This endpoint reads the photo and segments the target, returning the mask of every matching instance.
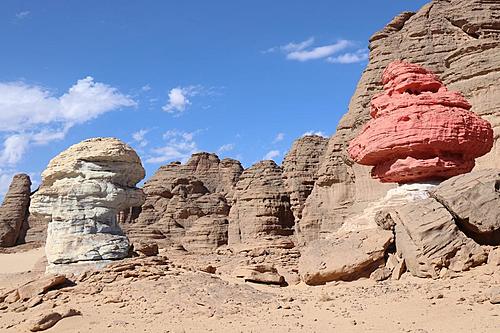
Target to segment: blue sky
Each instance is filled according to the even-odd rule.
[[[367,61],[369,37],[402,11],[419,9],[427,1],[361,0],[347,1],[216,1],[17,1],[5,0],[0,3],[0,182],[0,196],[4,192],[13,174],[19,172],[30,173],[36,184],[49,160],[70,145],[90,137],[105,136],[117,137],[133,146],[142,158],[148,177],[161,165],[174,160],[185,160],[193,151],[215,151],[219,156],[237,158],[247,167],[263,158],[272,158],[279,163],[294,140],[308,132],[329,136],[333,133],[340,117],[347,111],[348,103]]]

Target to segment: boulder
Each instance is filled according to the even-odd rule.
[[[377,269],[370,274],[370,279],[371,279],[378,282],[381,281],[383,281],[387,279],[392,276],[392,272],[394,272],[390,269],[385,267],[381,267]]]
[[[396,247],[398,255],[403,258],[408,269],[412,275],[419,277],[425,277],[438,278],[441,270],[447,268],[457,272],[463,271],[486,262],[487,254],[478,244],[464,235],[458,228],[448,210],[433,198],[407,203],[397,208],[391,208],[389,214],[394,222]]]
[[[384,257],[387,249],[393,242],[393,232],[379,229],[370,229],[353,232],[332,234],[330,238],[326,239],[318,240],[312,242],[302,249],[299,264],[299,273],[303,281],[309,285],[317,285],[324,284],[331,281],[349,281],[364,277],[369,277],[372,272],[384,265]]]
[[[500,169],[486,169],[454,177],[442,183],[431,192],[432,196],[447,208],[455,218],[457,224],[462,231],[477,242],[481,244],[500,245]]]
[[[232,205],[229,216],[229,227],[228,242],[230,246],[250,248],[255,247],[293,247],[293,242],[290,236],[293,235],[294,219],[290,204],[290,199],[285,190],[282,175],[282,169],[273,161],[267,160],[258,163],[243,172],[236,186]]]
[[[336,132],[330,139],[318,170],[317,177],[313,190],[306,200],[300,223],[300,231],[308,241],[333,233],[354,214],[357,214],[383,195],[396,184],[382,182],[371,178],[370,167],[353,163],[347,152],[348,143],[359,134],[363,127],[370,119],[370,102],[373,96],[383,91],[380,79],[385,68],[394,60],[402,60],[422,66],[439,75],[440,81],[451,90],[459,92],[467,99],[472,106],[470,110],[490,123],[494,132],[494,145],[490,152],[476,160],[476,170],[491,168],[500,168],[500,85],[500,54],[498,50],[500,33],[497,3],[492,1],[453,0],[455,1],[433,1],[422,7],[417,13],[404,13],[399,15],[380,31],[374,34],[370,40],[370,53],[369,60],[350,102],[348,111],[339,122]]]
[[[350,157],[357,163],[374,166],[371,172],[372,177],[384,182],[408,183],[444,179],[471,171],[475,164],[474,159],[488,153],[493,145],[493,131],[489,122],[469,111],[471,105],[460,93],[448,90],[435,74],[421,66],[401,61],[394,61],[387,66],[382,75],[382,82],[384,86],[384,92],[374,96],[371,101],[370,115],[372,119],[367,122],[356,138],[350,142],[348,150]]]
[[[273,265],[267,264],[256,264],[254,265],[242,266],[238,267],[233,271],[233,275],[238,278],[244,279],[246,281],[267,284],[285,285],[285,281],[284,277],[279,274],[277,270]]]
[[[10,247],[24,241],[23,233],[23,229],[26,229],[27,220],[29,215],[28,209],[30,204],[31,186],[30,176],[24,174],[16,174],[13,178],[8,191],[5,196],[2,204],[0,207],[0,247]]]
[[[51,160],[47,168],[42,174],[42,182],[38,191],[33,195],[30,210],[33,215],[50,219],[47,232],[46,255],[49,265],[56,271],[59,264],[103,262],[127,257],[130,243],[117,224],[117,213],[129,207],[141,205],[144,201],[144,193],[135,186],[145,175],[140,159],[134,150],[124,143],[114,138],[96,138],[87,140],[72,146]]]
[[[159,254],[158,244],[155,242],[137,242],[133,244],[134,251],[141,256],[155,256]]]
[[[53,310],[47,313],[42,313],[33,319],[31,321],[30,327],[30,331],[35,332],[47,330],[55,325],[61,320],[68,317],[74,316],[81,315],[81,312],[72,308],[66,308],[68,309],[57,310],[57,311]]]

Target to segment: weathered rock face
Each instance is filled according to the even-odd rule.
[[[285,190],[282,175],[282,170],[274,161],[267,160],[258,163],[243,172],[236,186],[229,218],[229,245],[233,246],[256,247],[292,247],[293,243],[290,237],[293,233],[294,219],[290,204],[290,199]]]
[[[442,268],[447,268],[457,272],[463,271],[486,262],[487,254],[478,244],[464,235],[457,227],[450,212],[442,205],[432,198],[410,202],[399,207],[391,208],[387,213],[394,222],[386,225],[395,225],[395,236],[397,253],[404,259],[409,271],[415,276],[438,278]]]
[[[329,239],[313,241],[303,249],[299,264],[299,272],[303,281],[310,285],[315,285],[324,284],[327,282],[340,280],[349,281],[362,277],[368,277],[375,270],[379,267],[384,265],[384,256],[387,249],[393,241],[393,232],[380,229],[372,229],[353,232],[343,233],[339,233]]]
[[[116,218],[118,212],[133,206],[140,206],[144,201],[144,193],[135,186],[145,175],[140,159],[133,149],[119,140],[112,138],[94,138],[74,145],[51,160],[47,168],[42,174],[42,183],[38,191],[33,195],[30,210],[33,215],[50,218],[47,231],[46,252],[49,268],[57,269],[58,264],[85,263],[123,258],[128,254],[129,246],[128,240],[119,227]]]
[[[8,191],[0,208],[0,247],[10,247],[21,241],[23,228],[27,223],[29,213],[28,210],[30,202],[31,188],[31,182],[29,176],[25,174],[17,174],[14,177]]]
[[[500,170],[496,169],[486,169],[455,177],[443,182],[432,191],[431,195],[447,208],[452,214],[461,230],[476,241],[482,244],[496,245],[500,245]]]
[[[348,152],[353,160],[363,165],[373,165],[371,176],[383,182],[392,182],[403,183],[445,179],[460,174],[470,172],[474,166],[476,158],[489,152],[493,144],[493,132],[490,124],[470,111],[471,106],[460,93],[448,90],[433,73],[420,66],[400,61],[393,61],[384,71],[382,77],[384,92],[372,97],[370,114],[372,118],[363,128],[358,136],[350,142]]]
[[[132,223],[125,223],[123,227],[132,239],[154,239],[162,246],[183,246],[187,251],[200,253],[209,252],[221,245],[227,244],[227,237],[229,206],[234,187],[242,171],[241,164],[235,160],[229,159],[220,160],[215,154],[199,153],[193,155],[185,165],[176,162],[161,167],[152,178],[147,181],[144,186],[146,201],[136,221]]]
[[[282,166],[283,170],[284,185],[290,197],[291,208],[295,218],[296,223],[302,218],[302,211],[306,200],[313,188],[316,180],[316,175],[320,162],[329,139],[315,135],[311,136],[305,136],[295,141],[289,151],[284,158]]]
[[[490,122],[493,128],[495,141],[492,151],[476,161],[476,169],[500,168],[500,87],[497,83],[500,79],[500,15],[497,2],[477,0],[453,0],[451,1],[433,1],[416,13],[404,13],[396,18],[381,31],[373,35],[370,42],[370,61],[359,82],[350,104],[348,113],[341,119],[336,133],[330,140],[317,175],[318,179],[310,196],[307,198],[300,223],[301,232],[314,239],[338,229],[347,218],[365,208],[368,203],[383,196],[387,190],[394,186],[371,179],[369,168],[352,163],[346,152],[347,145],[359,132],[364,124],[370,119],[369,108],[371,98],[382,90],[380,78],[384,69],[393,61],[399,59],[421,65],[437,74],[448,89],[462,93],[472,106],[470,110]]]

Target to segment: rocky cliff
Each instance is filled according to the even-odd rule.
[[[8,191],[0,208],[0,247],[10,247],[16,245],[16,243],[22,242],[26,231],[27,225],[27,221],[29,213],[28,210],[30,202],[31,186],[31,181],[29,176],[25,174],[19,174],[14,176],[14,177]]]
[[[209,252],[221,245],[227,244],[228,215],[233,191],[243,169],[238,161],[230,159],[220,160],[215,154],[203,153],[197,153],[184,165],[176,162],[163,166],[144,184],[144,191],[146,195],[146,201],[136,221],[122,225],[133,240],[154,239],[165,246],[178,246],[193,252]]]
[[[370,168],[352,163],[346,152],[347,144],[358,134],[362,127],[370,118],[369,109],[370,101],[374,95],[382,91],[381,74],[389,63],[395,60],[402,60],[421,65],[433,71],[449,89],[460,92],[472,105],[471,110],[491,123],[494,131],[494,146],[491,152],[477,160],[476,169],[500,168],[500,87],[498,83],[500,79],[500,13],[498,1],[484,0],[435,0],[424,6],[416,13],[403,13],[394,18],[388,25],[370,38],[370,59],[351,100],[348,111],[338,125],[336,134],[330,138],[329,142],[317,175],[318,179],[311,194],[306,201],[300,223],[302,236],[306,239],[316,239],[339,229],[348,218],[365,208],[369,202],[381,197],[392,185],[383,184],[370,178]]]

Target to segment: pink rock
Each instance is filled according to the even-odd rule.
[[[420,66],[396,60],[386,68],[383,75],[384,92],[373,97],[371,103],[370,120],[355,139],[351,141],[348,151],[352,159],[361,164],[374,166],[371,176],[385,182],[393,182],[404,183],[429,180],[440,180],[471,171],[475,164],[474,159],[489,152],[493,144],[493,131],[489,123],[469,110],[472,105],[458,92],[449,91],[439,80],[436,75]]]

